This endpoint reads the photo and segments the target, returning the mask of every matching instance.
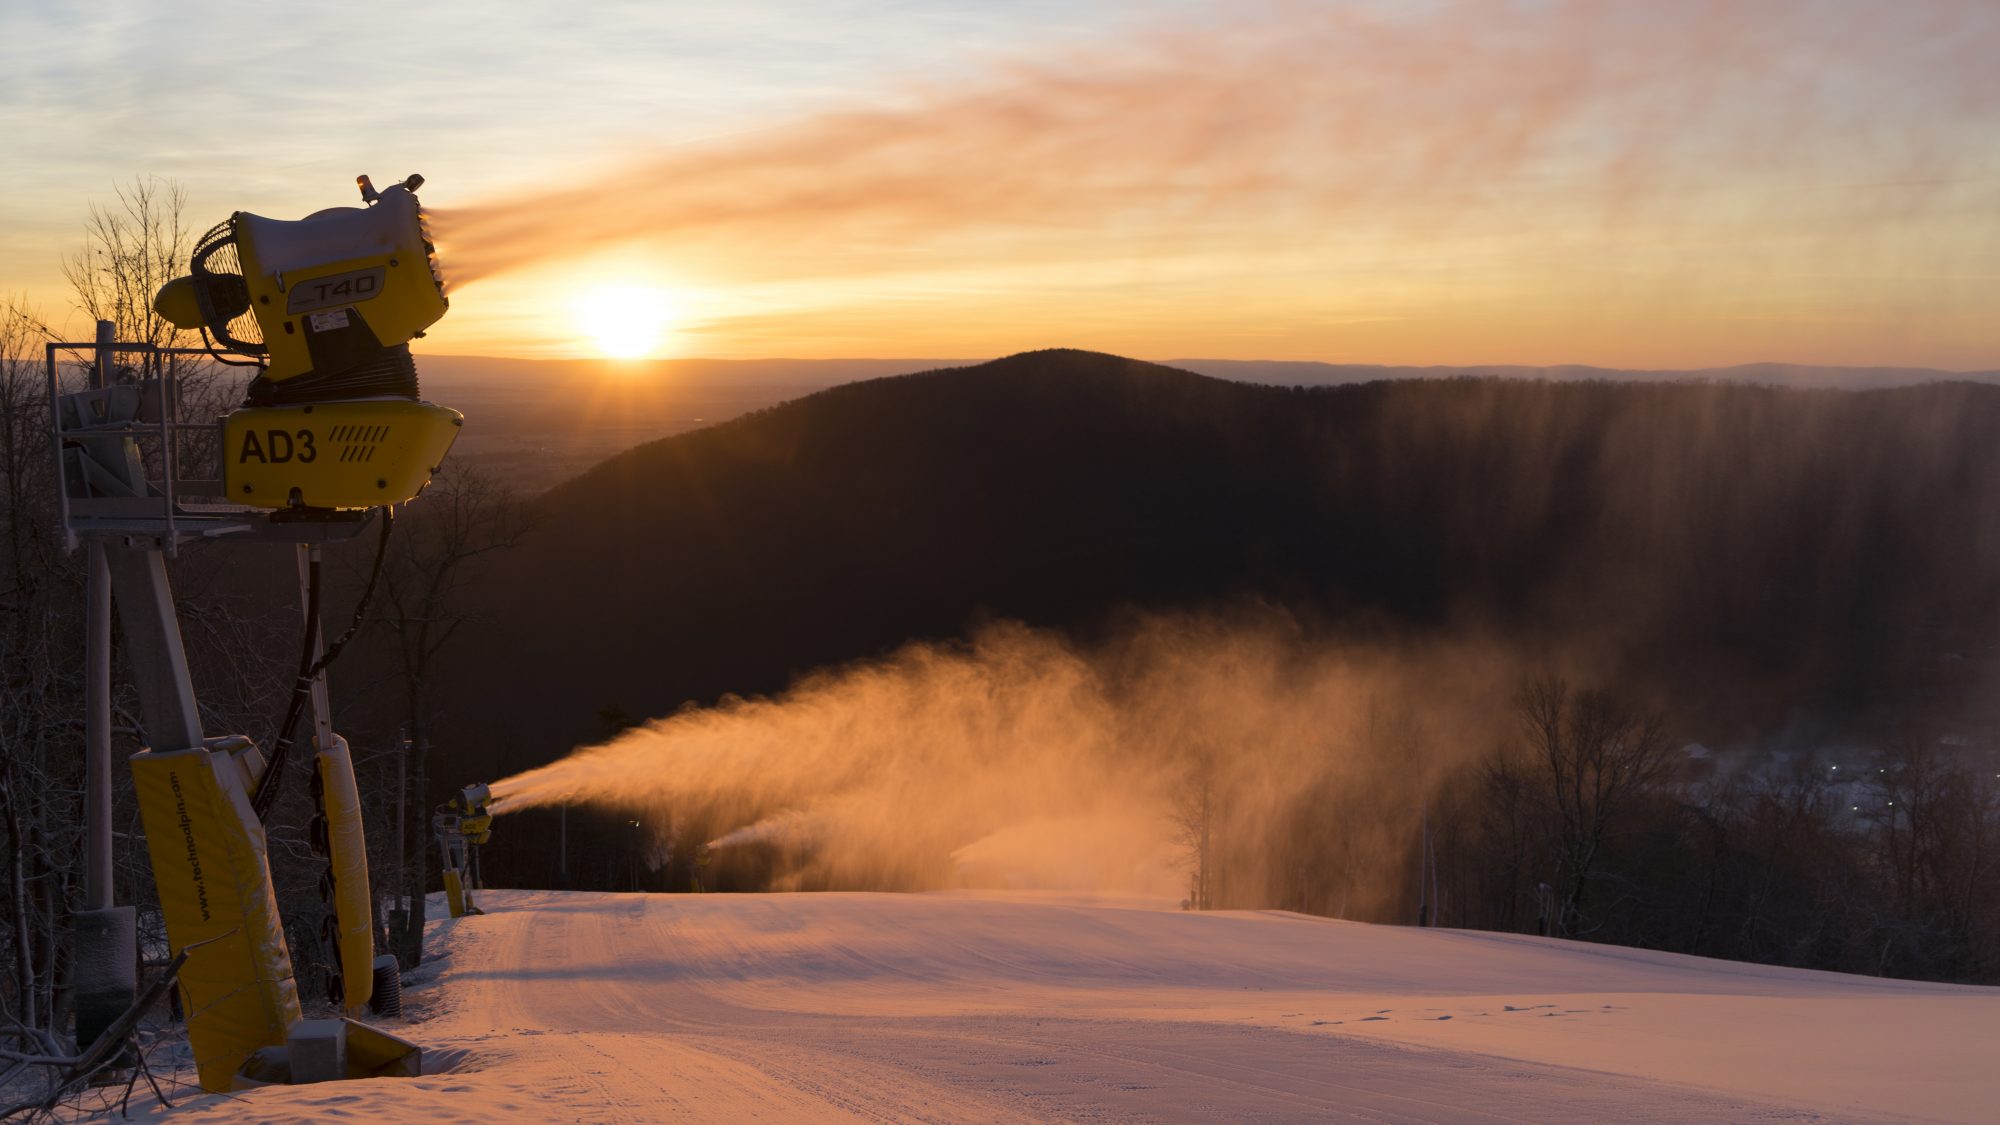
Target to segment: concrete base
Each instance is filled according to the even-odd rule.
[[[79,911],[73,915],[75,1011],[75,1032],[79,1050],[87,1050],[105,1029],[128,1010],[137,998],[136,910],[130,905],[99,910]]]
[[[338,1019],[303,1019],[293,1025],[288,1035],[287,1050],[290,1067],[290,1079],[293,1085],[344,1079],[347,1075],[346,1042],[346,1022]]]

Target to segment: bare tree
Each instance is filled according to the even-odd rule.
[[[52,531],[53,503],[40,344],[48,332],[38,317],[17,300],[0,309],[0,507],[6,530],[5,555],[0,557],[0,831],[6,851],[6,891],[0,898],[0,944],[9,966],[0,998],[19,1023],[48,1032],[62,1022],[66,952],[60,937],[78,874],[75,805],[81,794],[80,739],[70,724],[81,698],[80,637],[65,624],[81,620],[81,579],[77,568],[62,558]]]
[[[1876,872],[1884,883],[1895,924],[1883,933],[1876,969],[1885,972],[1898,965],[1928,975],[1959,977],[1993,972],[1996,959],[1987,936],[1997,913],[1991,905],[2000,886],[2000,864],[1996,864],[1996,843],[2000,843],[2000,787],[1988,770],[1972,768],[1963,755],[1949,752],[1933,735],[1902,732],[1887,742],[1867,791],[1855,798],[1871,831]]]
[[[1222,813],[1220,770],[1216,752],[1212,748],[1204,747],[1192,752],[1174,800],[1172,814],[1179,841],[1185,850],[1190,877],[1189,908],[1196,910],[1214,909],[1217,879],[1216,836]]]
[[[109,320],[117,326],[118,339],[175,347],[192,341],[151,307],[161,286],[187,272],[193,234],[184,224],[186,189],[176,181],[144,176],[116,188],[117,206],[91,205],[85,222],[86,245],[65,260],[62,267],[77,299],[79,309],[94,320]]]
[[[201,347],[199,334],[177,327],[153,309],[154,298],[164,285],[188,272],[195,234],[184,218],[188,192],[177,180],[138,176],[127,184],[115,186],[116,205],[91,204],[86,217],[84,247],[65,259],[62,266],[79,310],[93,321],[111,321],[118,341],[172,348]],[[155,377],[170,372],[176,388],[179,413],[185,421],[223,412],[240,399],[242,388],[229,368],[201,356],[147,356],[143,375]],[[185,464],[197,464],[216,455],[219,433],[194,426],[177,434],[177,454]],[[147,448],[148,470],[159,471],[158,450]],[[126,352],[114,361],[122,368],[131,368],[138,358]]]
[[[4,506],[7,555],[0,562],[0,599],[19,596],[23,585],[46,575],[50,543],[46,521],[50,474],[45,383],[36,345],[49,337],[49,329],[22,300],[12,299],[0,307],[0,506]]]
[[[1567,935],[1580,927],[1587,888],[1608,835],[1618,820],[1638,799],[1668,776],[1672,760],[1661,714],[1633,706],[1604,689],[1574,690],[1560,677],[1545,675],[1532,679],[1516,693],[1515,707],[1544,807],[1550,819],[1557,901],[1552,931]]]
[[[1478,790],[1482,799],[1467,814],[1475,818],[1485,846],[1478,850],[1486,866],[1486,888],[1492,895],[1491,907],[1494,924],[1503,929],[1519,929],[1524,926],[1525,907],[1539,902],[1537,875],[1542,834],[1539,824],[1536,777],[1531,768],[1520,763],[1515,756],[1503,753],[1490,756],[1480,772]],[[1537,932],[1547,933],[1549,920],[1537,912],[1534,919]]]
[[[429,831],[427,772],[431,749],[432,690],[440,656],[471,617],[464,594],[480,578],[491,556],[516,545],[532,531],[535,521],[526,502],[473,467],[448,464],[403,516],[382,575],[377,614],[389,628],[396,670],[403,690],[406,741],[402,803],[403,854],[398,858],[407,906],[391,939],[405,968],[421,962]]]

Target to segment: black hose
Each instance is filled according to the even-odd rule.
[[[383,522],[378,542],[378,550],[367,582],[346,630],[327,646],[326,651],[314,666],[310,674],[313,678],[329,666],[342,649],[358,632],[365,620],[365,614],[383,569],[394,520],[394,508],[383,507]]]
[[[298,675],[272,747],[272,752],[252,798],[252,805],[260,821],[266,820],[276,796],[279,781],[293,744],[296,727],[310,696],[313,683],[360,629],[383,568],[394,520],[393,508],[385,507],[377,552],[369,578],[347,629],[315,661],[314,652],[318,641],[322,584],[320,559],[312,558],[308,565],[306,627]]]
[[[199,327],[200,336],[209,357],[222,364],[230,366],[263,368],[267,365],[260,359],[232,359],[212,339],[208,328],[205,324]]]
[[[310,695],[317,647],[321,590],[321,563],[315,556],[308,564],[308,586],[303,647],[298,673],[265,770],[253,795],[252,804],[260,820],[265,820],[278,788],[277,783],[289,754],[296,724]]]

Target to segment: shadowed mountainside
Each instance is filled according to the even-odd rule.
[[[612,703],[642,718],[726,693],[772,692],[814,667],[881,653],[913,637],[955,636],[986,615],[1089,633],[1129,608],[1178,608],[1252,599],[1281,604],[1316,628],[1418,638],[1476,626],[1538,651],[1584,653],[1607,675],[1647,684],[1691,711],[1693,733],[1732,738],[1805,709],[1865,718],[1958,705],[1983,676],[2000,595],[2000,388],[1956,383],[1857,393],[1748,386],[1450,379],[1302,389],[1238,384],[1094,353],[1046,350],[971,367],[857,383],[625,452],[537,499],[545,524],[495,567],[483,621],[455,659],[444,736],[482,776],[537,763],[602,733],[598,711]]]

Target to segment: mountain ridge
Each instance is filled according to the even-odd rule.
[[[1648,681],[1713,710],[1712,723],[1778,724],[1795,707],[1841,707],[1858,716],[1961,695],[1986,675],[2000,599],[2000,388],[1956,382],[1858,393],[1730,385],[1452,379],[1302,388],[1239,383],[1101,354],[1053,350],[838,387],[618,454],[536,500],[544,525],[524,547],[496,560],[492,597],[459,665],[461,717],[474,690],[540,703],[522,723],[463,718],[463,735],[496,748],[506,769],[537,763],[594,734],[597,711],[610,703],[643,716],[731,693],[769,693],[813,669],[883,653],[910,639],[960,637],[970,623],[997,616],[1060,629],[1104,629],[1121,614],[1254,603],[1275,606],[1315,628],[1435,637],[1474,627],[1514,637],[1527,649],[1598,651],[1606,674]]]

